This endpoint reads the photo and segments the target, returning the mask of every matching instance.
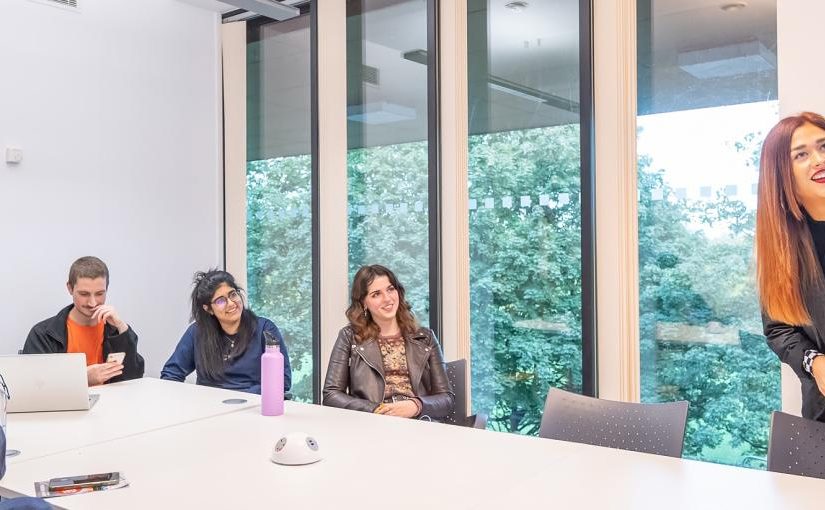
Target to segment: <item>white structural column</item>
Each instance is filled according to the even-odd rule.
[[[318,111],[319,126],[318,133],[320,179],[319,184],[320,253],[321,379],[323,384],[330,353],[338,331],[346,322],[344,313],[348,305],[348,288],[347,178],[346,75],[346,1],[317,1],[317,33],[314,37],[317,42],[318,60],[317,82],[319,98]]]
[[[594,2],[594,68],[596,164],[597,306],[599,396],[608,399],[637,402],[640,395],[639,373],[638,252],[636,124],[636,90],[636,15],[635,0],[616,0],[607,2]]]
[[[225,232],[226,257],[225,264],[226,270],[232,273],[239,285],[247,288],[246,178],[246,148],[247,144],[246,113],[247,88],[246,83],[246,21],[222,24],[222,44],[224,120]]]
[[[812,111],[825,115],[825,95],[823,95],[823,83],[825,83],[825,67],[816,63],[816,56],[821,47],[821,42],[812,42],[811,35],[812,25],[810,20],[821,20],[825,14],[825,2],[814,2],[810,0],[783,0],[777,2],[778,74],[780,117],[784,117],[804,111]],[[785,412],[801,415],[801,395],[799,379],[789,366],[782,364],[782,407]]]
[[[446,359],[470,359],[469,244],[468,192],[467,171],[468,158],[467,71],[467,1],[445,0],[440,3],[441,121],[442,189],[442,250],[443,268],[442,281],[443,327],[442,338]]]

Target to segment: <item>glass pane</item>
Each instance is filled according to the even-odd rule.
[[[258,314],[269,318],[277,324],[285,338],[292,367],[292,391],[296,400],[313,401],[312,289],[311,213],[310,46],[309,14],[283,22],[262,25],[248,24],[247,105],[247,227],[248,293],[251,306]]]
[[[581,310],[581,241],[578,0],[543,2],[468,1],[469,147],[469,197],[472,384],[472,411],[490,414],[489,428],[526,434],[537,434],[549,386],[582,391]]]
[[[427,102],[427,3],[419,0],[347,0],[347,92],[349,269],[351,278],[360,266],[367,264],[382,264],[394,271],[406,288],[407,296],[419,321],[429,323],[429,262]]]
[[[750,6],[729,10],[697,0],[678,2],[653,0],[639,11],[639,90],[638,102],[640,319],[641,333],[641,387],[643,401],[686,400],[690,403],[684,450],[685,457],[751,467],[765,467],[770,412],[780,407],[779,362],[761,336],[761,322],[753,271],[753,243],[759,151],[766,131],[778,120],[776,60],[776,0],[749,2]]]

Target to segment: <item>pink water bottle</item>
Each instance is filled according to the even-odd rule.
[[[264,332],[264,336],[266,341],[265,351],[261,358],[261,411],[263,416],[278,416],[284,414],[284,356],[280,351],[278,343],[276,338],[268,332]]]

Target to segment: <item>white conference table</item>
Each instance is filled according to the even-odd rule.
[[[7,416],[7,447],[22,452],[17,456],[8,458],[7,463],[12,465],[40,457],[184,423],[237,411],[245,407],[260,406],[260,396],[221,389],[149,378],[144,378],[90,388],[90,393],[99,394],[99,399],[89,411],[25,413],[12,413]],[[224,404],[223,400],[239,398],[248,400],[243,404]]]
[[[825,480],[820,480],[557,441],[374,415],[287,401],[285,416],[264,418],[254,406],[14,464],[0,483],[0,495],[33,494],[33,482],[59,476],[122,470],[132,485],[126,488],[50,499],[50,503],[66,509],[155,508],[285,508],[432,509],[553,507],[558,508],[819,508],[825,489]],[[288,432],[304,431],[315,437],[325,458],[315,465],[287,467],[270,463],[269,455],[277,439]]]

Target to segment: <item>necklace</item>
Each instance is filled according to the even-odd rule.
[[[224,335],[225,340],[228,342],[229,346],[228,352],[224,352],[222,357],[224,361],[229,361],[232,352],[234,348],[235,343],[235,339],[234,338],[227,335]]]

